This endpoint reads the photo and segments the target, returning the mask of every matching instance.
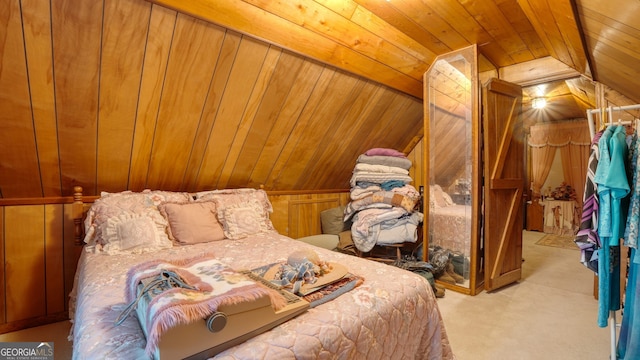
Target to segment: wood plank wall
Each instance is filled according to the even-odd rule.
[[[72,204],[37,204],[39,199],[29,199],[29,205],[10,205],[0,206],[0,257],[2,264],[0,274],[0,334],[21,329],[68,319],[68,296],[72,289],[77,263],[82,247],[75,246],[73,213]],[[269,196],[275,212],[271,216],[274,226],[279,233],[295,238],[321,233],[320,220],[320,212],[331,207],[348,204],[349,192],[302,194],[282,194]],[[91,205],[85,203],[85,210]]]
[[[77,262],[81,248],[74,246],[74,227],[71,204],[35,204],[33,205],[13,205],[0,207],[0,257],[2,261],[2,270],[0,278],[0,333],[8,332],[52,322],[68,319],[68,295],[71,291]]]
[[[193,192],[214,188],[263,186],[270,191],[306,191],[347,189],[351,163],[360,153],[372,147],[391,147],[403,150],[422,127],[422,105],[420,99],[255,38],[143,0],[0,0],[0,5],[0,61],[0,156],[0,195],[1,199],[70,196],[75,185],[82,185],[87,196],[109,191],[155,189]]]
[[[82,248],[75,245],[73,207],[68,198],[33,198],[0,202],[0,257],[2,264],[0,275],[0,333],[3,333],[68,319],[68,296],[72,289],[75,271]],[[346,205],[350,202],[348,190],[308,193],[296,192],[292,193],[278,192],[267,193],[274,209],[271,219],[277,232],[290,237],[299,238],[322,233],[320,215],[323,210]],[[407,156],[413,164],[409,174],[414,180],[413,185],[418,189],[423,183],[422,141],[419,141]],[[84,203],[85,212],[90,207],[91,203]],[[344,166],[354,167],[355,163]]]

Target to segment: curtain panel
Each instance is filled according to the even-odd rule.
[[[582,204],[590,144],[591,142],[587,119],[557,123],[548,123],[531,126],[528,142],[531,152],[532,164],[532,195],[534,199],[540,197],[542,187],[546,180],[553,162],[556,150],[560,148],[565,182],[576,190],[578,207],[582,209]]]

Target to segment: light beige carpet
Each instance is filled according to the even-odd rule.
[[[610,343],[610,330],[597,326],[598,302],[593,295],[593,273],[580,263],[580,251],[564,251],[555,247],[535,245],[546,233],[523,231],[523,248],[522,279],[517,283],[492,292],[483,291],[474,297],[447,289],[444,298],[439,298],[438,303],[456,360],[550,360],[609,359]]]
[[[571,236],[551,234],[547,234],[535,243],[537,245],[550,246],[559,248],[575,250],[579,250],[578,246],[574,242],[575,237]]]

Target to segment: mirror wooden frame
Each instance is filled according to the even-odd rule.
[[[439,71],[435,67],[444,62],[462,58],[467,61],[469,66],[465,72],[466,80],[465,91],[468,91],[468,107],[465,111],[465,119],[470,127],[464,132],[470,134],[470,139],[461,140],[469,143],[471,147],[469,159],[466,160],[466,165],[471,167],[468,202],[471,208],[471,216],[468,225],[470,238],[468,244],[469,268],[468,279],[461,285],[435,280],[449,290],[474,295],[482,291],[484,283],[484,268],[482,258],[483,254],[481,236],[482,177],[480,116],[479,115],[480,99],[478,69],[478,52],[476,44],[468,47],[438,56],[424,75],[424,132],[423,183],[425,187],[424,195],[423,260],[428,262],[429,256],[429,247],[432,231],[431,225],[434,214],[431,208],[430,188],[432,183],[431,153],[432,137],[437,135],[431,133],[431,120],[434,116],[436,105],[430,100],[435,98],[434,94],[438,87],[450,89],[456,82],[446,81],[432,82],[430,76],[432,72]]]

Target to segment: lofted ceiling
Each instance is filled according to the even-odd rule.
[[[299,190],[346,189],[356,157],[369,147],[392,147],[409,153],[422,137],[422,76],[438,55],[474,44],[479,47],[479,72],[523,85],[525,123],[583,117],[586,109],[596,107],[593,80],[603,84],[635,102],[640,101],[635,79],[640,78],[640,3],[633,0],[482,0],[308,0],[288,1],[258,0],[9,0],[0,2],[0,198],[70,196],[74,185],[83,185],[86,194],[131,189],[156,188],[193,191],[214,188],[264,185],[267,190]],[[531,110],[528,105],[542,88],[551,109],[544,113]]]

